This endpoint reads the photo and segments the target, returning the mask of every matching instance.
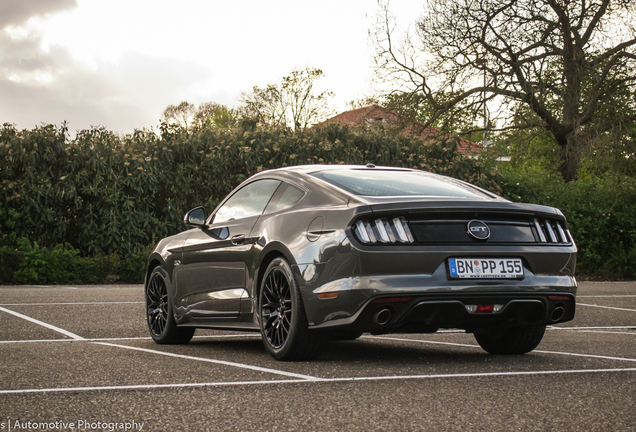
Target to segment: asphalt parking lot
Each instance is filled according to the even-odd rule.
[[[455,330],[428,335],[397,335],[377,337],[366,335],[355,341],[332,342],[327,353],[314,362],[276,362],[266,353],[258,334],[198,330],[191,344],[180,346],[158,346],[148,336],[144,319],[143,286],[0,287],[0,430],[126,430],[165,431],[234,430],[240,431],[337,430],[562,430],[636,430],[636,282],[580,283],[576,320],[549,328],[537,351],[521,356],[492,356],[481,350],[472,336]]]

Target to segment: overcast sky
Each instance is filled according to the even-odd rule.
[[[165,106],[185,100],[195,104],[211,101],[237,107],[239,94],[254,87],[277,83],[294,68],[315,67],[324,70],[323,87],[334,92],[333,106],[339,111],[346,110],[346,103],[371,93],[372,51],[368,32],[375,22],[378,6],[375,0],[233,0],[25,0],[0,0],[0,123],[15,123],[18,128],[32,128],[43,123],[59,124],[67,119],[71,132],[98,124],[119,133],[128,133],[136,129],[156,127]],[[399,25],[411,26],[422,13],[422,4],[416,0],[392,0],[391,9]]]

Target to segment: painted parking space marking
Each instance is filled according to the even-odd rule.
[[[577,298],[636,298],[636,295],[577,295]]]
[[[0,394],[48,393],[63,392],[130,390],[164,389],[179,388],[214,387],[257,385],[290,384],[319,384],[345,382],[359,382],[428,379],[474,378],[489,377],[539,376],[544,375],[579,374],[606,373],[636,372],[636,368],[608,368],[606,369],[550,370],[546,371],[516,371],[448,374],[430,374],[397,376],[393,375],[387,376],[328,378],[311,380],[301,379],[244,381],[230,382],[188,383],[130,385],[116,386],[77,387],[59,388],[29,389],[0,390]]]
[[[0,344],[10,344],[33,343],[62,343],[95,342],[106,342],[129,341],[139,341],[144,340],[151,341],[152,337],[146,336],[148,337],[132,337],[110,338],[95,338],[73,339],[49,339],[27,340],[12,340],[0,341]],[[206,335],[194,336],[193,340],[215,339],[236,338],[252,338],[256,340],[260,340],[262,336],[253,334],[233,334],[231,335]]]
[[[232,362],[201,357],[197,357],[173,353],[162,351],[116,344],[105,342],[94,342],[94,344],[131,350],[172,357],[211,363],[218,364],[263,372],[307,380],[320,380],[322,379],[314,376],[293,373],[280,370],[261,367],[247,364]]]
[[[144,301],[106,301],[102,302],[63,302],[55,303],[57,302],[35,303],[10,303],[0,304],[0,306],[47,306],[70,305],[93,305],[116,304],[144,304]]]
[[[616,310],[627,311],[631,311],[636,312],[636,309],[632,309],[615,307],[606,306],[598,305],[591,304],[577,303],[577,306],[582,306],[595,307],[607,309]]]
[[[636,336],[636,326],[611,326],[589,327],[567,327],[551,326],[547,326],[546,329],[549,330],[554,330],[575,332],[584,333],[599,333],[606,334],[625,335]],[[618,330],[624,330],[622,331],[616,331]]]
[[[0,307],[0,311],[7,313],[26,320],[44,327],[62,334],[76,340],[85,340],[82,337],[66,330],[60,328],[44,322],[30,317],[26,315],[7,309],[3,307]]]
[[[186,359],[212,363],[269,373],[307,380],[320,380],[320,378],[312,376],[293,373],[274,369],[266,368],[245,364],[225,361],[206,358],[189,356],[154,350],[110,343],[108,342],[89,342],[94,344],[125,349],[140,351],[155,354]],[[88,341],[80,336],[44,322],[32,318],[26,315],[18,313],[2,307],[0,307],[0,311],[2,311],[40,325],[65,335],[77,341],[88,342]]]
[[[581,357],[596,358],[606,360],[621,361],[636,362],[636,359],[630,358],[618,357],[590,354],[572,353],[555,351],[539,350],[534,349],[533,352],[551,354],[563,355],[568,356]]]
[[[607,356],[591,354],[573,353],[554,351],[540,350],[536,349],[531,352],[536,353],[553,354],[580,357],[596,358],[606,360],[626,361],[631,362],[636,362],[636,359],[620,357]],[[448,342],[432,341],[416,339],[399,338],[379,336],[367,336],[367,338],[374,339],[380,339],[397,341],[414,342],[429,344],[438,344],[459,346],[477,348],[481,349],[480,345],[468,344],[452,343]]]
[[[411,342],[417,342],[430,344],[441,345],[457,346],[466,347],[477,348],[482,349],[479,345],[459,343],[448,342],[438,341],[430,341],[426,340],[412,339],[395,337],[381,336],[365,335],[360,338],[371,339],[376,339],[396,341]]]
[[[579,326],[570,327],[552,326],[547,326],[547,329],[552,330],[596,330],[619,329],[627,329],[636,330],[636,326]]]
[[[567,331],[583,333],[595,333],[608,334],[625,335],[636,336],[636,332],[630,332],[612,331],[592,330],[565,330]]]
[[[10,286],[6,286],[0,287],[0,290],[11,290],[18,289],[22,290],[31,289],[53,289],[74,290],[78,290],[83,288],[81,287],[72,286],[56,285],[26,285]]]
[[[144,301],[41,303],[14,303],[0,304],[0,311],[13,315],[55,331],[70,339],[6,341],[0,341],[0,344],[38,343],[83,342],[115,348],[145,352],[149,354],[158,355],[210,363],[284,376],[288,379],[196,383],[153,384],[109,386],[0,390],[0,394],[102,391],[164,389],[179,388],[215,387],[304,383],[323,383],[422,379],[522,376],[566,374],[635,372],[636,368],[579,369],[539,371],[516,371],[410,375],[406,376],[397,375],[329,378],[323,378],[241,363],[185,355],[151,349],[137,347],[111,342],[142,341],[152,341],[150,337],[94,338],[85,338],[63,329],[6,308],[1,306],[37,306],[70,305],[143,304]],[[635,335],[625,330],[636,330],[635,326],[567,327],[548,326],[549,330],[563,330],[583,332],[596,332]],[[379,336],[365,334],[362,339],[373,339],[475,348],[482,349],[477,345],[473,344]],[[533,350],[536,353],[560,355],[618,361],[636,362],[636,359],[589,354],[541,350]],[[260,339],[260,334],[247,333],[241,334],[207,335],[195,336],[194,339],[199,341],[232,338],[245,338]],[[636,310],[589,304],[579,304],[585,306],[631,311]],[[438,333],[466,333],[462,330],[443,330]],[[601,296],[605,297],[620,297],[618,296]]]

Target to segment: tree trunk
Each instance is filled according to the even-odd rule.
[[[579,162],[578,141],[576,136],[573,132],[565,136],[565,140],[557,140],[559,147],[557,157],[557,169],[567,183],[576,179]]]

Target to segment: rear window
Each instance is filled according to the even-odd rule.
[[[481,198],[490,198],[489,196],[475,188],[450,178],[443,177],[424,172],[413,171],[357,170],[337,170],[314,173],[312,175],[357,195],[372,196],[433,196]]]

